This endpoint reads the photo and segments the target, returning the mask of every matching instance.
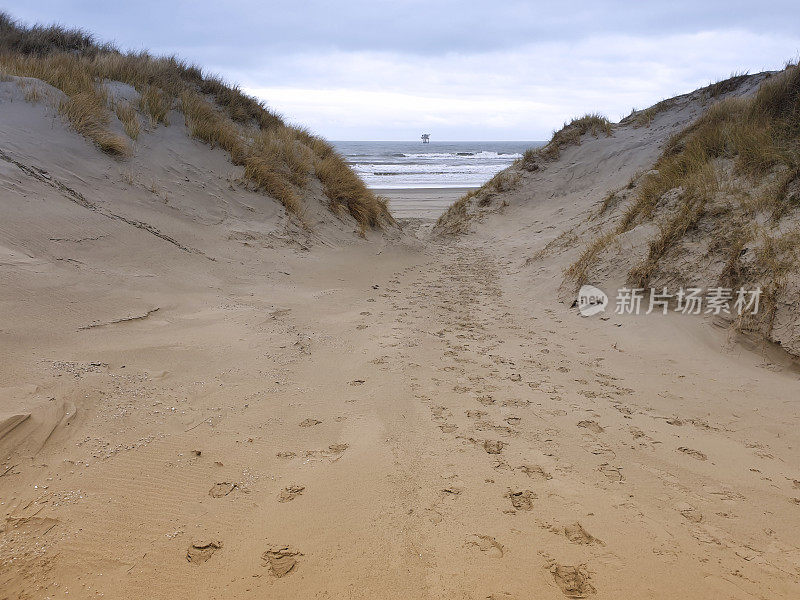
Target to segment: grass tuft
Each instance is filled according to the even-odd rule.
[[[435,226],[440,233],[449,234],[458,234],[466,232],[471,218],[468,209],[470,203],[475,199],[479,207],[486,207],[491,204],[495,195],[517,188],[521,180],[521,174],[508,169],[498,173],[478,189],[470,190],[449,207],[447,211],[439,217]]]
[[[185,118],[185,123],[192,137],[196,138],[214,147],[218,146],[230,153],[234,164],[243,164],[246,156],[246,151],[242,136],[236,126],[227,118],[214,108],[212,104],[199,94],[189,90],[182,92],[180,100],[180,106]]]
[[[747,80],[749,76],[747,72],[740,73],[733,73],[729,78],[718,81],[706,87],[701,89],[708,97],[712,99],[736,90],[740,87],[743,82]]]
[[[470,202],[479,193],[480,189],[471,190],[466,193],[449,207],[445,213],[441,215],[437,221],[435,228],[442,233],[452,235],[464,233],[468,230],[470,216],[467,209]]]
[[[16,81],[18,86],[23,91],[25,100],[28,102],[35,104],[41,101],[45,96],[45,95],[40,86],[35,83],[30,83],[20,79]]]
[[[126,139],[108,130],[109,114],[104,101],[104,96],[100,93],[87,91],[76,94],[61,103],[58,110],[64,115],[72,127],[79,133],[92,141],[103,151],[113,156],[122,157],[129,154],[130,148]]]
[[[621,121],[622,124],[630,123],[637,128],[650,126],[657,115],[667,110],[675,105],[675,98],[669,98],[661,101],[646,109],[638,111],[634,109],[629,116]]]
[[[123,127],[127,135],[133,140],[137,140],[140,133],[140,125],[137,111],[129,102],[114,102],[114,108],[115,112]]]
[[[160,122],[165,125],[169,125],[168,114],[172,107],[174,98],[162,89],[157,87],[148,85],[143,88],[140,93],[139,104],[140,110],[149,117],[151,126],[157,126]]]
[[[550,141],[543,148],[529,149],[524,153],[522,160],[522,167],[527,170],[534,171],[538,169],[538,160],[554,160],[558,159],[563,148],[570,145],[579,145],[582,135],[590,134],[596,137],[602,133],[608,136],[612,136],[613,125],[606,117],[596,113],[592,113],[572,120],[558,131],[554,133]]]

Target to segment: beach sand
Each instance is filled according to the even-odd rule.
[[[473,188],[465,187],[461,188],[427,188],[405,189],[374,189],[375,193],[388,198],[391,211],[396,218],[415,218],[436,219],[455,201]]]
[[[324,210],[307,213],[311,231],[286,218],[277,203],[234,182],[236,173],[226,155],[187,137],[178,113],[164,126],[142,133],[139,143],[148,150],[122,166],[20,96],[15,83],[6,84],[0,131],[10,141],[0,159],[0,509],[6,526],[0,534],[0,596],[11,598],[266,598],[443,599],[800,598],[800,420],[796,405],[799,376],[788,361],[733,342],[727,331],[700,317],[582,318],[557,291],[570,259],[555,247],[594,206],[596,186],[624,186],[632,171],[649,165],[672,126],[623,130],[610,143],[629,144],[627,156],[593,138],[564,153],[563,163],[497,205],[480,230],[458,238],[392,230],[359,237],[357,228]],[[389,191],[397,217],[434,217],[463,190]],[[595,164],[602,151],[611,156],[600,173]]]

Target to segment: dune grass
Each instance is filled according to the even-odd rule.
[[[228,119],[208,101],[206,97],[195,91],[184,90],[180,97],[180,109],[184,115],[185,124],[189,131],[190,135],[214,147],[220,147],[230,154],[235,164],[243,164],[247,153],[242,136],[235,124]]]
[[[349,167],[344,159],[328,144],[320,139],[316,139],[311,146],[315,148],[314,165],[314,172],[322,184],[325,195],[329,198],[331,208],[335,213],[345,209],[354,217],[361,227],[363,234],[364,229],[377,226],[388,217],[388,200],[371,192],[364,183]]]
[[[30,103],[35,104],[43,100],[46,96],[41,87],[41,86],[36,83],[32,83],[22,79],[18,79],[17,82],[18,87],[22,90],[26,101]]]
[[[537,159],[555,160],[559,158],[563,148],[572,145],[580,145],[581,136],[588,134],[598,137],[601,133],[610,136],[614,125],[604,116],[597,113],[591,113],[574,119],[567,123],[559,130],[554,133],[550,141],[543,148],[530,149],[525,152],[522,159],[522,166],[530,169]]]
[[[584,249],[578,259],[571,264],[565,272],[565,276],[575,283],[576,289],[588,282],[588,276],[590,268],[594,265],[598,257],[617,239],[617,235],[615,231],[611,231],[594,238]]]
[[[142,112],[148,116],[151,126],[156,126],[160,123],[165,125],[169,125],[168,116],[174,102],[174,98],[163,89],[152,85],[146,85],[140,89],[139,103],[139,107]]]
[[[109,113],[105,103],[104,95],[97,92],[87,91],[75,94],[60,104],[59,109],[76,131],[94,142],[102,151],[115,156],[126,156],[130,150],[128,143],[123,137],[109,130]]]
[[[468,207],[472,200],[476,198],[478,206],[485,207],[490,205],[495,195],[501,193],[515,189],[520,184],[521,176],[518,172],[505,170],[498,173],[479,188],[469,191],[450,206],[444,214],[439,217],[435,226],[440,233],[451,234],[457,234],[466,232],[471,218]]]
[[[126,140],[109,129],[110,112],[107,106],[107,92],[86,69],[82,68],[79,60],[70,54],[30,55],[10,54],[0,46],[0,68],[5,74],[39,79],[64,92],[66,99],[58,103],[58,109],[73,129],[93,142],[102,150],[114,156],[121,157],[128,154],[129,148]],[[0,15],[0,24],[5,23]],[[0,32],[4,28],[0,25]]]
[[[477,195],[479,190],[478,189],[469,191],[448,207],[448,209],[438,218],[435,228],[442,233],[450,235],[464,233],[467,231],[470,219],[468,208],[470,201]]]
[[[796,267],[800,258],[796,244],[797,236],[763,230],[756,236],[751,230],[767,216],[774,228],[787,215],[800,208],[800,67],[790,64],[785,70],[767,79],[753,96],[726,98],[712,105],[699,119],[672,138],[650,172],[638,180],[635,199],[622,214],[615,227],[592,242],[565,273],[578,287],[586,282],[590,270],[604,250],[620,235],[660,215],[657,234],[650,240],[645,258],[629,271],[629,282],[638,287],[646,287],[668,251],[706,219],[713,234],[709,241],[710,249],[723,253],[722,279],[732,286],[743,281],[762,281],[776,295],[790,263]],[[735,210],[717,198],[724,197],[722,182],[739,178],[750,187],[766,190],[755,201],[737,204]],[[743,74],[707,90],[709,96],[719,96],[741,85]],[[756,243],[760,248],[746,268],[740,261],[749,243]],[[669,191],[677,195],[677,201],[666,207],[661,204]],[[607,209],[610,195],[602,205]]]
[[[737,89],[749,76],[747,72],[734,72],[727,78],[711,84],[700,90],[708,96],[706,97],[713,99]]]
[[[281,202],[289,212],[302,217],[302,198],[312,176],[319,179],[334,213],[346,213],[356,220],[362,231],[392,223],[386,200],[372,193],[327,142],[300,128],[288,126],[262,103],[215,76],[205,76],[199,68],[176,57],[155,57],[145,52],[123,53],[110,44],[100,44],[90,35],[80,30],[41,26],[23,27],[4,13],[0,12],[0,73],[41,79],[64,93],[67,98],[59,109],[74,129],[94,142],[105,152],[120,157],[129,153],[128,141],[108,129],[113,109],[131,140],[140,134],[138,118],[123,104],[111,104],[101,84],[106,80],[127,83],[140,93],[136,107],[145,115],[151,127],[168,124],[170,110],[177,108],[184,112],[185,123],[191,136],[229,153],[234,164],[244,167],[245,176],[253,185]]]
[[[140,124],[137,111],[130,103],[122,101],[120,102],[114,102],[114,111],[120,121],[121,122],[126,133],[132,140],[137,140],[140,133]]]
[[[661,197],[669,190],[679,188],[691,188],[697,177],[716,159],[729,159],[734,161],[735,174],[746,176],[756,182],[778,167],[786,168],[788,174],[771,199],[766,199],[765,203],[780,211],[786,199],[786,191],[795,178],[800,161],[800,145],[797,138],[800,133],[800,67],[794,65],[764,82],[754,96],[743,98],[728,98],[716,103],[694,123],[672,138],[656,164],[654,172],[646,176],[641,185],[636,201],[624,215],[620,229],[625,232],[639,220],[649,218]]]
[[[661,101],[652,106],[642,110],[637,111],[636,109],[632,110],[631,114],[621,121],[621,124],[631,123],[635,128],[645,127],[649,127],[657,115],[667,110],[675,105],[675,98],[669,98]]]

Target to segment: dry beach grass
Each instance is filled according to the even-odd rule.
[[[123,53],[106,44],[98,44],[90,34],[58,27],[23,27],[5,14],[0,14],[0,70],[7,75],[35,78],[48,83],[66,95],[60,106],[62,114],[75,129],[109,154],[123,158],[131,152],[129,144],[108,126],[113,115],[103,81],[122,82],[138,90],[137,108],[148,120],[151,127],[169,124],[169,112],[176,107],[184,113],[191,134],[207,143],[218,145],[228,151],[234,164],[246,166],[245,175],[254,186],[281,202],[286,209],[302,218],[303,207],[301,199],[310,175],[321,179],[333,211],[345,210],[357,222],[363,231],[392,223],[385,201],[376,197],[361,182],[327,142],[299,128],[288,126],[261,103],[215,77],[203,75],[199,69],[174,57],[158,58],[145,53]],[[137,128],[129,111],[119,116],[129,136],[135,139]]]

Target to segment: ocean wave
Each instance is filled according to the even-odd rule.
[[[429,146],[414,142],[337,142],[336,148],[346,159],[356,173],[372,188],[391,187],[395,188],[412,187],[476,187],[487,181],[498,172],[512,164],[514,160],[520,158],[525,149],[537,144],[533,142],[447,142],[433,143]]]
[[[428,153],[404,153],[401,155],[405,158],[430,160],[435,159],[500,159],[507,160],[521,158],[522,155],[518,153],[500,153],[492,151],[480,151],[478,152],[458,152],[438,153],[434,152]]]
[[[397,163],[352,163],[351,167],[359,174],[402,174],[412,175],[433,174],[456,174],[460,173],[471,174],[493,174],[506,165],[476,162],[467,164],[455,164],[439,161],[427,163],[419,162]]]
[[[368,173],[375,176],[396,176],[419,175],[451,175],[454,173],[451,171],[446,171],[427,170],[423,171],[399,171],[395,172],[387,171],[379,171]]]

